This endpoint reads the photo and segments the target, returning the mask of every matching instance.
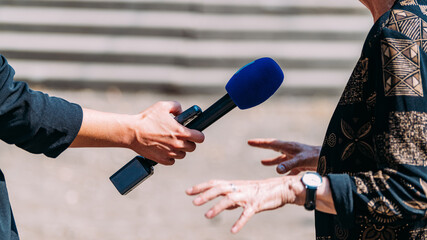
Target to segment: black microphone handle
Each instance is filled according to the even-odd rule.
[[[194,119],[189,123],[185,126],[188,128],[193,129],[200,131],[202,131],[208,127],[213,123],[226,114],[236,107],[236,105],[231,98],[228,93],[200,114]]]

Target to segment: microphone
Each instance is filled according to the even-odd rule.
[[[190,108],[175,118],[178,121],[184,125],[188,128],[202,131],[236,107],[243,110],[254,107],[264,102],[274,94],[282,84],[284,76],[280,67],[273,59],[265,57],[256,60],[244,66],[235,73],[227,83],[225,88],[227,92],[225,95],[203,112],[196,105]],[[153,174],[153,166],[158,163],[140,156],[137,156],[118,171],[110,177],[110,179],[119,192],[123,195],[125,195],[146,179]],[[186,126],[184,122],[188,122]]]
[[[254,107],[264,102],[274,94],[283,82],[284,75],[279,65],[272,58],[260,58],[244,66],[234,74],[225,87],[227,93],[210,107],[199,115],[185,127],[202,131],[230,111],[237,106],[242,110]]]

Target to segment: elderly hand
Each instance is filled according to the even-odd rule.
[[[204,183],[199,184],[185,191],[189,195],[200,195],[192,201],[197,207],[220,196],[225,196],[204,215],[208,218],[213,218],[226,209],[234,209],[238,207],[243,207],[243,212],[232,228],[230,232],[235,233],[239,232],[242,228],[254,214],[264,211],[276,209],[290,203],[302,205],[303,201],[301,195],[305,195],[304,187],[300,180],[300,176],[284,176],[284,177],[253,181],[230,181],[214,180]]]
[[[261,161],[263,165],[269,166],[278,164],[276,169],[278,173],[282,174],[290,172],[290,175],[295,175],[303,171],[316,171],[320,152],[320,146],[312,146],[294,142],[290,142],[282,141],[275,139],[253,139],[248,141],[248,144],[252,146],[261,148],[270,149],[281,153],[281,155],[275,158],[271,159],[266,159]]]

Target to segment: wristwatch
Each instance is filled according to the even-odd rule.
[[[318,188],[322,183],[322,178],[318,173],[314,172],[307,172],[302,176],[301,180],[305,186],[306,188],[306,197],[304,206],[306,210],[314,210],[316,207],[316,192]]]

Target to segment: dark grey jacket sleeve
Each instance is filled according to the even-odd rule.
[[[55,97],[51,97],[41,92],[31,90],[26,83],[13,81],[14,71],[5,58],[0,54],[0,139],[10,144],[14,144],[19,147],[31,153],[42,153],[49,157],[56,157],[67,148],[68,148],[76,136],[81,126],[83,115],[82,110],[80,106]]]

